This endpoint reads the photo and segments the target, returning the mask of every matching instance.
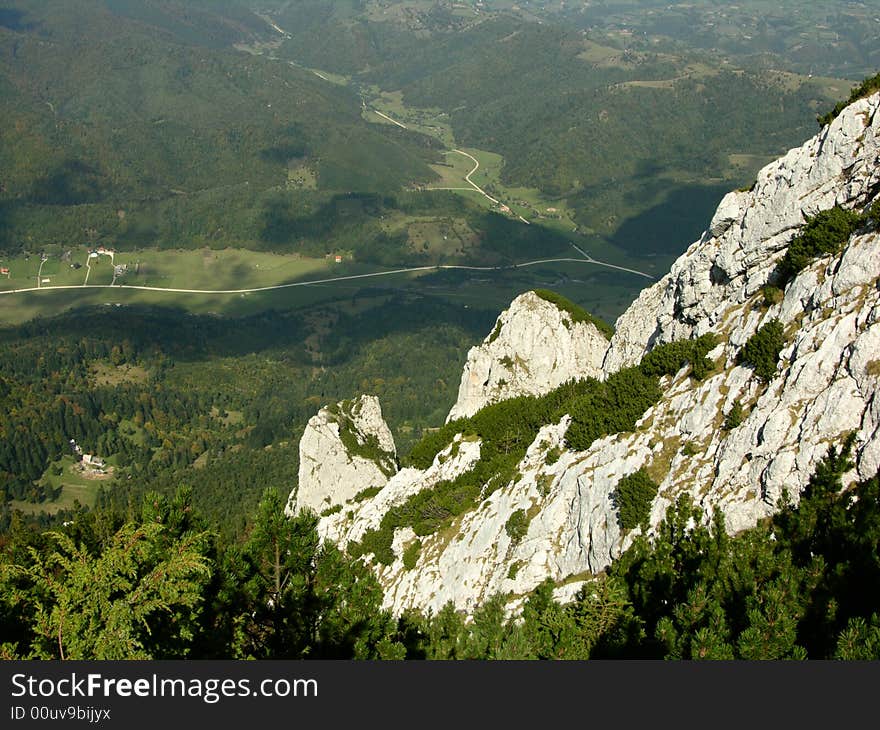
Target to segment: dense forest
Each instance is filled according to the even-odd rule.
[[[165,26],[181,28],[175,17],[166,17],[149,3],[45,2],[18,2],[0,18],[0,103],[6,123],[0,131],[2,249],[28,248],[52,241],[71,243],[84,237],[132,246],[197,239],[225,246],[234,240],[259,243],[261,218],[275,194],[286,189],[290,167],[305,168],[321,190],[387,192],[437,177],[426,164],[436,159],[436,143],[425,136],[366,123],[360,117],[360,102],[353,93],[288,64],[233,50],[239,32],[222,44],[208,21],[216,18],[216,9],[201,17],[179,4],[178,10],[190,20],[193,38],[170,34]],[[164,231],[157,227],[163,218],[171,219]],[[267,25],[251,14],[264,33]]]
[[[173,495],[181,485],[189,485],[197,508],[225,533],[238,533],[265,487],[274,486],[289,492],[296,483],[297,444],[305,423],[321,406],[366,391],[379,395],[400,449],[406,450],[428,425],[441,421],[456,396],[461,361],[468,347],[489,327],[490,315],[483,311],[458,307],[430,298],[378,291],[303,311],[278,311],[238,318],[199,316],[162,308],[98,307],[3,330],[4,346],[0,352],[0,475],[3,492],[3,526],[10,524],[10,506],[22,509],[44,525],[49,518],[41,510],[56,513],[52,521],[62,522],[75,497],[89,504],[125,506],[138,503],[147,490]],[[82,453],[97,454],[109,465],[108,475],[90,482],[80,477],[72,440]]]

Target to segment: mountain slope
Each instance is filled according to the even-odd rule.
[[[633,254],[680,255],[682,238],[696,236],[725,190],[743,184],[757,168],[812,133],[814,112],[844,94],[850,83],[778,71],[787,67],[782,58],[756,68],[754,58],[696,52],[682,43],[658,53],[659,38],[612,37],[591,29],[621,9],[604,4],[571,9],[571,17],[561,17],[533,8],[485,3],[476,12],[462,3],[349,2],[305,0],[281,4],[273,16],[290,35],[276,52],[303,65],[344,74],[370,98],[372,85],[400,93],[406,106],[422,108],[426,125],[449,124],[458,146],[490,151],[504,157],[498,181],[509,188],[538,188],[548,199],[547,206],[569,210],[581,231],[598,233]],[[579,11],[589,10],[593,21],[578,28]],[[670,8],[656,9],[656,15],[675,14]],[[526,19],[530,8],[544,19]]]
[[[434,448],[413,449],[421,461],[436,453],[430,470],[404,469],[373,497],[320,521],[321,534],[368,556],[386,590],[386,603],[397,612],[411,606],[437,610],[449,601],[467,611],[498,592],[520,597],[550,576],[568,596],[583,579],[606,568],[642,530],[657,526],[669,505],[685,494],[701,507],[707,520],[719,509],[729,532],[741,530],[776,511],[779,499],[795,499],[829,446],[855,433],[854,468],[844,481],[873,477],[880,466],[880,408],[875,399],[880,373],[880,240],[875,219],[862,218],[839,251],[814,260],[780,290],[763,289],[771,281],[781,286],[778,264],[799,239],[810,216],[837,207],[862,211],[880,192],[880,93],[856,102],[805,145],[761,170],[753,190],[726,196],[706,233],[676,262],[668,276],[645,291],[618,321],[601,373],[609,384],[630,380],[635,390],[617,390],[631,400],[649,384],[644,371],[664,372],[654,405],[647,407],[631,429],[596,431],[598,438],[573,450],[584,398],[599,398],[595,390],[572,399],[570,413],[544,422],[513,469],[491,475],[479,450],[496,452],[505,439],[516,456],[515,442],[482,429],[483,434],[452,438],[449,428],[433,436]],[[773,330],[780,341],[765,373],[742,358]],[[634,481],[648,486],[654,480],[657,495],[642,490],[643,527],[622,511]],[[682,359],[670,343],[704,335],[711,363],[703,363],[701,352]],[[502,404],[486,409],[512,428],[530,409],[526,401],[511,401],[506,416]],[[466,470],[482,475],[476,492],[456,488]],[[666,357],[674,366],[657,369],[655,360]],[[642,359],[641,374],[626,367]],[[438,521],[428,517],[438,510],[448,516]],[[517,323],[504,320],[508,337]]]
[[[420,135],[363,121],[357,95],[284,62],[233,50],[227,42],[266,38],[273,31],[255,16],[232,22],[239,14],[177,2],[70,0],[40,3],[18,0],[0,25],[0,107],[5,123],[0,130],[0,196],[5,232],[0,248],[19,249],[54,241],[70,246],[86,235],[126,247],[154,244],[168,217],[180,219],[178,235],[167,234],[166,246],[198,240],[264,243],[260,238],[276,197],[350,191],[395,192],[416,181],[436,178],[426,163],[434,160],[434,143]],[[303,186],[289,185],[291,170],[308,182]],[[316,202],[299,200],[296,209],[308,209]]]

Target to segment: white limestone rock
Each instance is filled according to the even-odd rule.
[[[847,480],[871,477],[880,466],[880,406],[876,397],[880,373],[880,235],[871,233],[853,238],[847,250],[835,260],[819,262],[792,281],[782,302],[768,310],[753,311],[751,301],[717,333],[723,343],[712,353],[720,369],[702,382],[690,379],[687,369],[663,380],[664,398],[643,416],[634,432],[617,434],[596,441],[584,452],[563,451],[556,462],[548,455],[563,446],[568,420],[542,428],[517,469],[521,477],[492,493],[474,509],[437,534],[424,537],[417,567],[406,571],[400,554],[392,565],[377,568],[388,608],[398,613],[409,607],[438,610],[448,601],[467,613],[497,592],[508,594],[512,606],[548,576],[561,586],[601,572],[628,547],[639,530],[626,532],[619,525],[614,493],[620,479],[644,467],[660,485],[649,519],[653,531],[679,495],[687,495],[702,509],[706,522],[719,509],[730,533],[749,528],[775,511],[784,491],[795,501],[830,445],[841,443],[847,433],[856,432],[855,468]],[[784,323],[790,342],[783,350],[777,376],[767,385],[758,380],[751,369],[735,364],[738,345],[774,316]],[[518,509],[530,517],[527,533],[519,542],[512,541],[504,526]],[[746,409],[742,424],[728,432],[720,426],[736,401]]]
[[[288,500],[288,513],[294,514],[305,507],[318,513],[348,501],[365,489],[383,487],[397,471],[395,446],[392,433],[383,419],[378,397],[363,395],[352,401],[343,401],[332,407],[324,407],[309,421],[299,444],[299,458],[298,487]]]
[[[472,415],[488,404],[522,395],[542,395],[573,378],[600,377],[601,366],[608,343],[607,337],[590,322],[573,322],[570,314],[531,291],[518,296],[499,317],[492,333],[479,345],[470,349],[462,376],[457,400],[447,418],[447,422]]]
[[[360,541],[366,532],[379,527],[382,517],[393,507],[403,503],[409,497],[425,489],[430,489],[440,482],[454,479],[471,468],[480,459],[481,445],[479,440],[465,440],[459,433],[450,445],[436,456],[431,467],[424,471],[412,468],[404,468],[394,475],[374,497],[352,505],[335,514],[321,520],[318,527],[319,535],[322,539],[328,539],[344,547],[351,541]]]

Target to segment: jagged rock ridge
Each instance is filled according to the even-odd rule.
[[[719,343],[709,355],[717,367],[704,381],[694,381],[685,370],[663,380],[663,399],[644,414],[633,432],[601,437],[582,453],[562,449],[569,418],[543,427],[518,466],[516,477],[442,530],[423,537],[415,564],[404,565],[403,554],[416,538],[410,527],[396,530],[392,565],[375,565],[390,608],[397,612],[409,607],[437,610],[448,601],[467,611],[497,591],[521,597],[549,575],[570,595],[582,580],[606,567],[629,546],[636,532],[621,529],[614,494],[619,479],[643,468],[661,485],[652,506],[649,530],[658,525],[671,501],[686,493],[709,514],[721,509],[728,530],[737,531],[772,513],[784,491],[795,499],[829,445],[855,432],[855,467],[845,481],[868,478],[880,469],[880,325],[880,234],[869,226],[853,235],[841,253],[816,260],[789,283],[780,302],[768,306],[760,292],[807,215],[836,206],[863,209],[880,191],[879,94],[852,104],[814,139],[761,170],[753,190],[725,196],[706,233],[675,263],[667,277],[645,290],[620,318],[604,359],[603,376],[632,363],[657,344],[713,332]],[[429,470],[403,469],[375,497],[320,522],[320,533],[344,545],[376,527],[390,507],[465,470],[479,458],[480,442],[458,440],[437,456]],[[765,323],[773,319],[783,322],[786,338],[775,378],[765,384],[735,359],[745,342]],[[728,431],[721,426],[737,402],[746,413],[741,423]],[[525,530],[514,539],[507,527],[515,512],[528,516]],[[508,309],[504,327],[517,327]]]
[[[488,404],[520,395],[539,395],[549,392],[567,380],[600,376],[603,358],[608,347],[608,338],[590,321],[576,321],[570,313],[531,291],[518,296],[499,317],[493,330],[480,345],[471,348],[463,372],[457,399],[448,416],[447,421],[472,415]]]

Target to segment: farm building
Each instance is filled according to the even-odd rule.
[[[82,460],[84,465],[88,467],[97,468],[103,468],[105,465],[105,461],[96,455],[88,454],[84,454]]]

